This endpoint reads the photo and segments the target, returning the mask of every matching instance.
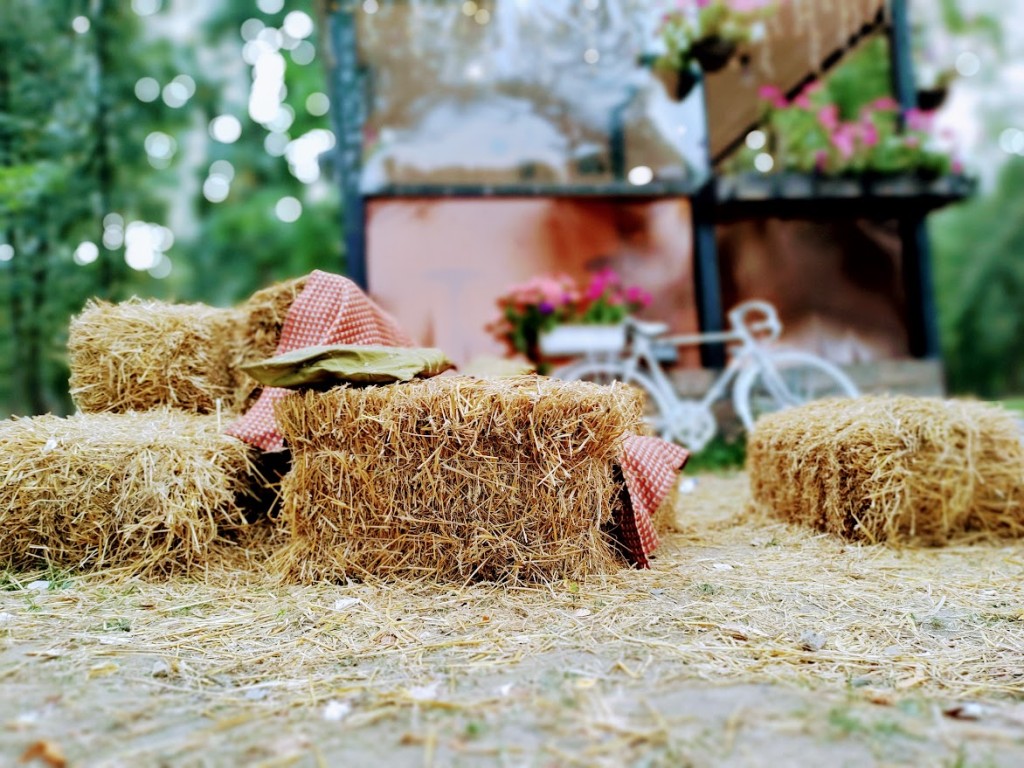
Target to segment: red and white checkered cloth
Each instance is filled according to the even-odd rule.
[[[281,354],[305,347],[330,344],[416,346],[394,319],[374,302],[354,283],[346,278],[317,270],[312,273],[287,314],[276,353]],[[630,503],[624,506],[623,518],[615,521],[625,551],[637,567],[649,568],[649,557],[659,544],[651,517],[670,491],[678,473],[688,458],[688,452],[679,446],[653,437],[630,436],[624,442],[620,459]],[[269,387],[264,389],[257,401],[247,413],[226,429],[227,433],[265,451],[280,451],[285,447],[274,417],[274,404],[290,391],[286,389]]]
[[[688,450],[658,438],[633,435],[626,438],[623,444],[620,461],[629,496],[627,508],[616,523],[623,547],[638,568],[648,568],[650,556],[660,543],[652,521],[653,516],[676,482],[679,472],[689,458]]]
[[[355,283],[344,277],[316,270],[309,276],[303,289],[296,298],[286,316],[276,353],[280,354],[311,346],[336,344],[357,345],[416,346],[412,339],[405,334],[394,319],[367,296]],[[247,413],[225,430],[229,434],[267,452],[284,450],[284,443],[275,421],[274,404],[288,393],[288,389],[267,387]]]

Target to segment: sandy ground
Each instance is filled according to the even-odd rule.
[[[147,582],[98,576],[70,579],[60,574],[0,576],[0,764],[107,766],[669,766],[896,765],[919,766],[1024,766],[1024,547],[1014,542],[904,551],[850,545],[745,513],[746,478],[702,476],[677,508],[682,531],[667,538],[651,570],[516,590],[495,587],[367,584],[297,586],[275,583],[268,575],[211,571],[204,581]]]

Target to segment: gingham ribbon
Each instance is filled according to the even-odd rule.
[[[390,315],[385,312],[351,281],[346,278],[317,270],[312,273],[287,314],[276,353],[281,354],[305,347],[330,344],[417,346]],[[651,517],[669,493],[679,471],[689,456],[685,449],[657,438],[634,436],[624,440],[620,461],[629,497],[620,516],[614,523],[625,552],[637,567],[648,568],[650,556],[659,543]],[[267,387],[248,412],[225,430],[229,434],[267,452],[283,450],[284,444],[274,416],[274,404],[289,392],[285,389]]]

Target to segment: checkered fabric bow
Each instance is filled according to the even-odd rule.
[[[281,354],[306,347],[333,344],[363,345],[416,346],[415,342],[403,332],[395,320],[374,302],[354,283],[346,278],[317,270],[312,273],[287,314],[276,353]],[[689,456],[685,449],[657,438],[630,436],[624,441],[620,461],[629,497],[615,526],[621,537],[624,550],[637,567],[649,568],[649,557],[659,544],[651,517],[670,491],[678,473]],[[275,422],[274,404],[288,393],[287,389],[267,387],[245,415],[226,429],[227,433],[265,451],[279,451],[284,449],[283,438]]]

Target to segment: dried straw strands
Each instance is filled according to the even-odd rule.
[[[211,547],[222,535],[247,525],[238,498],[253,484],[252,448],[218,431],[217,418],[159,409],[148,413],[78,415],[66,419],[46,416],[0,422],[0,568],[51,565],[79,568],[123,568],[132,573],[176,573],[204,566]]]
[[[624,433],[641,429],[641,394],[626,386],[605,387],[585,382],[564,382],[532,376],[490,380],[448,376],[382,387],[348,388],[292,394],[278,405],[278,422],[293,453],[293,468],[282,484],[283,516],[294,538],[281,566],[302,581],[371,576],[466,582],[473,579],[518,582],[580,577],[620,566],[614,544],[603,530],[619,502],[622,484],[614,478],[614,461]]]
[[[259,384],[240,369],[240,365],[274,355],[287,312],[306,282],[304,277],[262,289],[236,309],[221,309],[199,304],[178,305],[152,300],[132,299],[117,305],[94,300],[72,321],[69,334],[70,390],[78,409],[86,413],[142,411],[165,406],[196,413],[216,413],[218,399],[225,414],[244,413],[258,395]]]
[[[91,300],[81,314],[71,321],[68,346],[70,369],[70,392],[77,407],[85,413],[141,411],[166,406],[197,413],[215,413],[218,399],[226,411],[233,411],[237,376],[230,367],[240,318],[238,311],[209,307],[201,304],[175,305],[153,300],[132,299],[119,304]]]
[[[1000,408],[977,402],[905,397],[864,397],[851,400],[817,402],[762,418],[748,439],[748,468],[755,505],[783,519],[861,541],[939,545],[963,534],[1020,536],[1024,531],[1024,448],[1016,419]]]

